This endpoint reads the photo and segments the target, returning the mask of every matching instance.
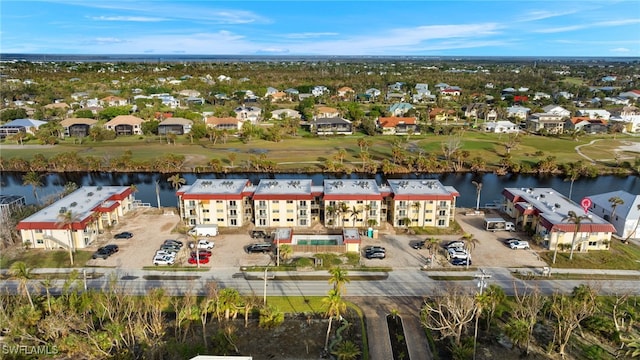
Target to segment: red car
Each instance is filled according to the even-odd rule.
[[[212,254],[212,252],[208,250],[204,249],[200,249],[198,252],[199,256],[202,257],[210,257]],[[191,252],[191,257],[195,257],[196,256],[196,252],[194,251],[195,252]]]
[[[209,257],[204,256],[200,256],[199,258],[192,256],[192,257],[188,259],[188,263],[191,264],[198,264],[199,261],[199,264],[205,264],[209,263]]]

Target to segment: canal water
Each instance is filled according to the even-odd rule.
[[[460,194],[457,203],[458,207],[476,207],[476,188],[472,181],[482,183],[480,204],[483,205],[500,199],[502,190],[507,187],[525,188],[536,187],[549,187],[569,197],[571,183],[563,177],[511,174],[500,176],[494,174],[449,173],[445,174],[404,174],[387,177],[381,174],[373,176],[380,185],[388,178],[417,179],[437,179],[445,185],[455,187]],[[79,186],[116,185],[125,186],[136,185],[138,191],[134,196],[139,200],[157,207],[156,185],[159,189],[161,205],[166,207],[178,205],[175,190],[167,179],[173,174],[135,173],[54,173],[42,175],[42,186],[36,189],[39,199],[43,200],[49,197],[55,197],[60,193],[67,182],[74,182]],[[640,194],[640,176],[612,176],[608,175],[594,178],[580,178],[574,182],[571,199],[577,202],[587,196],[617,190],[624,190],[633,194]],[[231,179],[246,178],[257,184],[262,179],[312,179],[314,185],[321,185],[324,179],[351,179],[372,178],[372,176],[364,176],[357,174],[324,174],[320,173],[306,174],[292,173],[288,174],[242,173],[220,174],[187,174],[182,174],[188,184],[192,184],[197,178],[216,179]],[[33,188],[22,184],[23,173],[3,172],[0,176],[0,193],[4,195],[24,195],[28,203],[35,203]]]

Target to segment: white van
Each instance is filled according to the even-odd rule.
[[[194,226],[191,230],[188,231],[188,235],[197,236],[204,236],[208,237],[213,236],[217,236],[218,234],[218,225],[212,224],[208,224],[204,225],[198,225]]]

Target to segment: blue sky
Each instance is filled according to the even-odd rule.
[[[640,56],[640,0],[528,1],[378,1],[374,0],[348,1],[187,1],[53,0],[49,1],[1,0],[0,5],[0,53],[55,54],[192,54],[215,55],[375,55],[476,56]]]

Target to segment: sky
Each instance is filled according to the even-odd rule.
[[[104,0],[0,0],[0,53],[43,54],[151,54],[228,55],[335,55],[368,56],[523,56],[549,57],[554,56],[640,57],[640,0],[526,1],[519,0],[501,1],[399,1],[361,0],[353,1],[301,0],[279,1],[188,1],[166,0],[142,1]]]

